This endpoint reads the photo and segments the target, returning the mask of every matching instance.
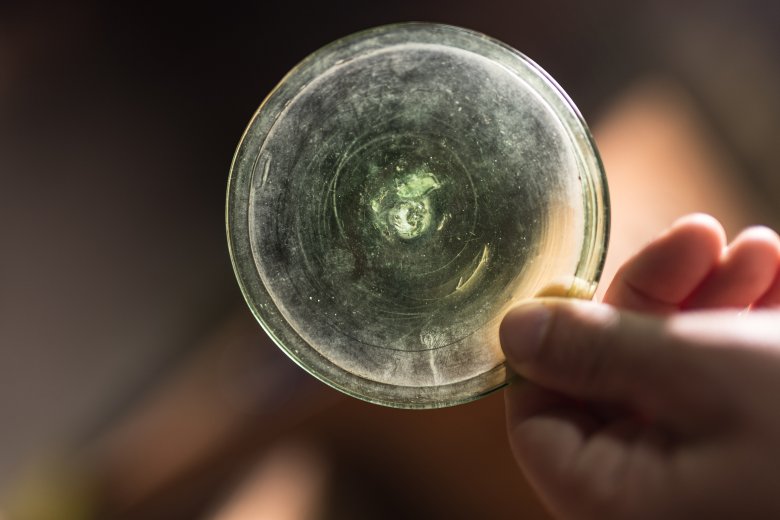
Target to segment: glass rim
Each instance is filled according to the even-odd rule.
[[[430,43],[473,52],[507,67],[540,94],[560,121],[576,153],[582,183],[584,227],[583,248],[573,277],[586,283],[572,285],[566,296],[591,298],[604,266],[609,235],[609,196],[604,168],[593,138],[579,110],[558,83],[534,61],[507,44],[475,31],[450,25],[422,22],[405,22],[375,27],[345,36],[313,52],[292,68],[268,94],[255,112],[242,135],[231,164],[227,190],[225,215],[228,247],[234,272],[244,299],[260,325],[278,347],[299,366],[324,383],[344,393],[369,402],[397,408],[439,408],[472,401],[505,386],[511,377],[503,363],[473,378],[438,387],[419,387],[391,385],[363,378],[334,364],[309,344],[287,323],[257,272],[250,242],[249,208],[253,178],[258,174],[260,147],[285,107],[299,91],[324,72],[371,49],[377,49],[390,43]],[[426,41],[433,36],[444,37],[438,41]]]

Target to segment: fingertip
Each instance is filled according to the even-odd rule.
[[[755,226],[744,230],[737,236],[723,254],[718,266],[689,297],[682,306],[687,309],[698,309],[722,307],[745,308],[760,299],[770,288],[780,265],[780,237],[772,230],[763,226]]]
[[[681,217],[673,222],[667,233],[662,234],[656,241],[661,246],[675,251],[667,251],[680,254],[677,260],[684,261],[692,260],[695,256],[702,260],[706,260],[710,263],[718,260],[727,244],[726,233],[721,223],[709,214],[701,213],[694,213]]]
[[[749,229],[752,240],[761,241],[765,246],[775,251],[775,268],[770,285],[759,298],[753,304],[752,308],[759,308],[780,307],[780,237],[774,230],[761,226]]]
[[[499,334],[500,344],[510,366],[516,368],[533,359],[536,355],[548,331],[552,314],[549,304],[539,300],[526,303],[511,308],[504,317],[499,327]]]
[[[718,264],[727,239],[721,223],[709,215],[700,213],[683,216],[673,223],[669,229],[645,247],[621,268],[605,296],[605,302],[625,309],[663,314],[677,310],[680,305]]]
[[[676,232],[680,230],[688,231],[693,230],[698,233],[705,234],[713,240],[713,244],[722,249],[725,245],[727,239],[725,230],[719,220],[708,214],[699,212],[685,215],[679,218],[672,223],[669,229],[670,232]]]
[[[560,338],[575,328],[592,331],[605,326],[617,319],[617,311],[614,307],[590,301],[571,298],[536,298],[513,307],[507,312],[499,327],[499,340],[508,365],[524,377],[532,376],[532,367],[546,361],[547,355],[543,350],[560,347]]]
[[[760,308],[780,308],[780,266],[777,271],[773,282],[768,290],[754,303],[752,307],[757,309]]]
[[[507,365],[524,378],[556,391],[581,397],[600,392],[610,380],[623,377],[617,372],[613,373],[614,362],[602,363],[608,358],[618,359],[624,357],[620,352],[614,351],[622,333],[621,324],[631,326],[632,320],[625,320],[615,307],[588,301],[559,299],[542,303],[537,302],[518,306],[508,313],[501,326],[500,332]],[[601,369],[608,370],[608,374],[603,374]],[[602,374],[605,380],[598,380]]]
[[[747,243],[765,250],[768,255],[774,254],[775,258],[780,262],[780,236],[772,229],[768,227],[759,225],[750,227],[744,230],[735,238],[734,243]]]

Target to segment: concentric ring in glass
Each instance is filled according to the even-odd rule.
[[[266,332],[289,357],[320,380],[348,394],[374,403],[403,408],[434,408],[468,402],[505,385],[509,377],[496,333],[502,316],[513,305],[556,283],[568,296],[591,297],[603,266],[608,234],[608,194],[602,166],[589,131],[573,103],[546,72],[514,49],[476,32],[445,25],[412,23],[380,27],[340,39],[309,56],[289,73],[262,103],[243,135],[232,164],[227,201],[228,240],[235,272],[247,303]]]

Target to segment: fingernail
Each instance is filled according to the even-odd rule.
[[[547,305],[535,303],[521,305],[510,310],[503,319],[499,329],[500,342],[505,355],[510,362],[523,363],[530,361],[535,357],[548,331],[552,314]]]

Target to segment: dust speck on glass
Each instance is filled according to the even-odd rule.
[[[514,49],[478,33],[445,25],[412,23],[380,27],[343,38],[312,54],[291,71],[263,102],[242,137],[233,162],[228,189],[227,212],[228,239],[235,272],[247,302],[264,329],[293,360],[319,379],[353,396],[384,405],[411,408],[440,407],[470,401],[503,386],[509,378],[498,341],[498,324],[510,306],[555,283],[574,296],[591,296],[603,265],[608,232],[608,205],[606,184],[598,155],[587,128],[572,102],[542,69]]]

